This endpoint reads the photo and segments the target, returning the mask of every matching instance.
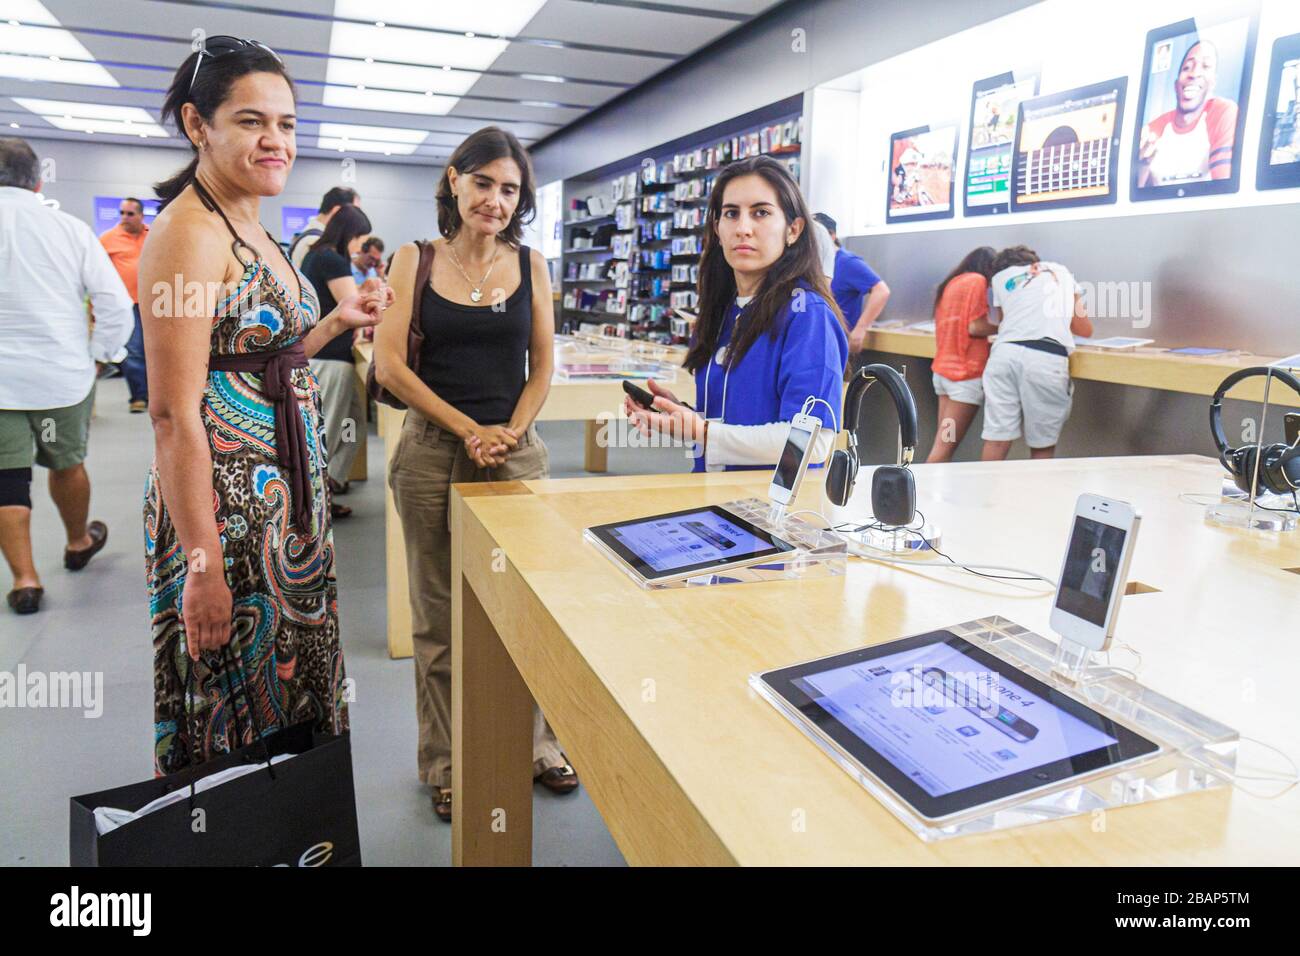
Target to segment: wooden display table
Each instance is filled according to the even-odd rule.
[[[1173,354],[1158,348],[1146,347],[1130,351],[1110,351],[1079,346],[1070,356],[1070,375],[1077,379],[1212,396],[1220,383],[1233,371],[1250,366],[1267,365],[1279,357],[1265,357],[1241,353],[1200,358]],[[935,352],[934,334],[901,328],[873,329],[868,334],[865,348],[886,353],[933,359]],[[1232,391],[1231,398],[1258,402],[1263,400],[1264,382],[1262,378],[1243,383]],[[1300,397],[1284,386],[1272,388],[1269,403],[1300,408]]]
[[[528,864],[532,848],[531,705],[536,697],[626,859],[632,864],[1167,865],[1291,864],[1300,863],[1300,788],[1268,801],[1226,788],[993,834],[924,844],[746,685],[755,672],[994,614],[1048,634],[1049,594],[956,571],[892,567],[853,558],[844,577],[665,591],[642,591],[581,536],[588,525],[764,494],[768,475],[731,473],[457,485],[453,494],[453,861],[458,864]],[[1132,501],[1144,515],[1130,579],[1152,590],[1126,597],[1116,637],[1142,652],[1141,681],[1290,754],[1300,752],[1294,685],[1300,650],[1286,621],[1299,591],[1300,537],[1234,532],[1203,523],[1201,509],[1178,500],[1180,492],[1217,492],[1223,469],[1207,457],[1165,456],[916,466],[919,506],[943,529],[943,549],[960,560],[1009,565],[1057,575],[1077,495],[1091,491]],[[798,503],[818,508],[822,482],[808,480]],[[1243,763],[1276,765],[1269,755],[1243,744]]]

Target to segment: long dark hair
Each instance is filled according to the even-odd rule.
[[[934,304],[936,310],[949,283],[960,275],[967,273],[978,273],[988,280],[995,274],[993,268],[996,252],[992,247],[985,246],[976,248],[967,254],[961,261],[942,281],[936,289]]]
[[[350,258],[348,244],[357,237],[368,235],[372,230],[372,225],[367,215],[357,206],[349,204],[339,206],[310,251],[329,249],[333,250],[345,258]]]
[[[192,103],[206,122],[211,123],[217,110],[226,100],[235,81],[245,75],[257,72],[274,73],[284,78],[296,100],[296,92],[284,65],[274,54],[261,46],[251,44],[216,56],[197,50],[186,58],[176,72],[168,89],[161,113],[163,119],[170,119],[180,133],[186,136],[182,112],[183,104]],[[199,162],[197,145],[191,142],[191,148],[195,154],[189,164],[173,176],[154,185],[155,192],[161,201],[160,208],[165,207],[194,181]]]
[[[745,322],[736,329],[727,356],[727,368],[733,368],[763,333],[775,337],[780,331],[776,321],[783,308],[787,307],[797,286],[806,285],[821,296],[843,324],[843,318],[831,295],[817,249],[811,217],[799,188],[784,165],[768,156],[757,156],[731,163],[719,174],[712,189],[705,224],[698,285],[699,312],[693,341],[683,366],[692,373],[706,366],[716,351],[724,320],[737,291],[734,271],[727,262],[717,233],[726,186],[733,180],[746,175],[759,175],[772,187],[788,225],[801,218],[805,224],[797,240],[787,247],[767,271],[750,307]]]
[[[489,126],[474,132],[459,145],[448,160],[447,166],[456,170],[459,175],[465,175],[502,158],[513,159],[519,168],[521,176],[519,198],[514,214],[500,236],[510,245],[517,248],[522,241],[523,225],[532,221],[535,215],[536,203],[533,172],[529,156],[513,133],[494,126]],[[456,200],[451,191],[448,173],[445,169],[436,189],[437,211],[439,230],[444,238],[451,239],[457,234],[462,223]]]

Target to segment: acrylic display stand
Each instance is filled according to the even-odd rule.
[[[588,530],[584,531],[584,539],[601,551],[643,588],[657,590],[821,577],[845,574],[847,560],[847,542],[838,534],[818,527],[797,517],[784,516],[774,522],[770,515],[772,504],[768,499],[749,498],[730,501],[719,505],[725,510],[796,546],[796,551],[780,556],[779,560],[718,573],[705,573],[688,579],[666,583],[648,583],[631,569],[622,558],[610,550]]]
[[[941,531],[935,523],[926,521],[919,525],[903,527],[869,527],[859,531],[840,531],[850,541],[882,554],[907,555],[916,555],[926,551],[941,551]],[[867,523],[875,522],[873,517]]]
[[[767,687],[757,674],[750,677],[749,686],[773,705],[925,842],[1001,830],[1139,804],[1230,784],[1235,769],[1238,732],[1145,686],[1078,645],[1050,640],[997,615],[946,628],[979,648],[1159,744],[1160,751],[1137,763],[1098,772],[1096,776],[1064,782],[971,811],[938,824],[920,817],[867,770]]]
[[[1289,496],[1281,496],[1266,492],[1258,493],[1252,502],[1250,495],[1240,490],[1231,479],[1224,479],[1220,501],[1206,506],[1205,521],[1223,526],[1251,530],[1259,530],[1275,532],[1295,532],[1300,518],[1295,511],[1295,501]]]

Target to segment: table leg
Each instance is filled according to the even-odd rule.
[[[531,864],[532,835],[532,766],[533,698],[472,587],[464,577],[457,560],[453,568],[452,714],[453,866],[526,866]]]
[[[585,423],[585,436],[584,467],[586,471],[596,473],[605,473],[607,469],[607,448],[600,444],[598,440],[602,427],[602,422],[588,419]]]

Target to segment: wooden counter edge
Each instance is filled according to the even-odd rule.
[[[503,743],[465,730],[484,726],[481,710],[501,705],[495,688],[467,697],[473,675],[462,670],[467,659],[467,642],[491,639],[472,621],[480,609],[557,735],[625,858],[633,865],[736,865],[735,860],[629,718],[623,708],[563,632],[469,507],[461,486],[454,486],[451,504],[453,535],[453,699],[453,787],[478,773],[478,760],[496,760],[492,753],[466,764],[466,746],[497,747]],[[503,861],[485,845],[493,839],[486,831],[471,832],[464,822],[467,813],[482,821],[481,806],[458,807],[453,822],[453,863],[464,864],[484,862],[522,862],[518,848]],[[477,716],[466,707],[481,709]],[[531,794],[531,772],[526,779]],[[494,800],[493,808],[507,801]]]

